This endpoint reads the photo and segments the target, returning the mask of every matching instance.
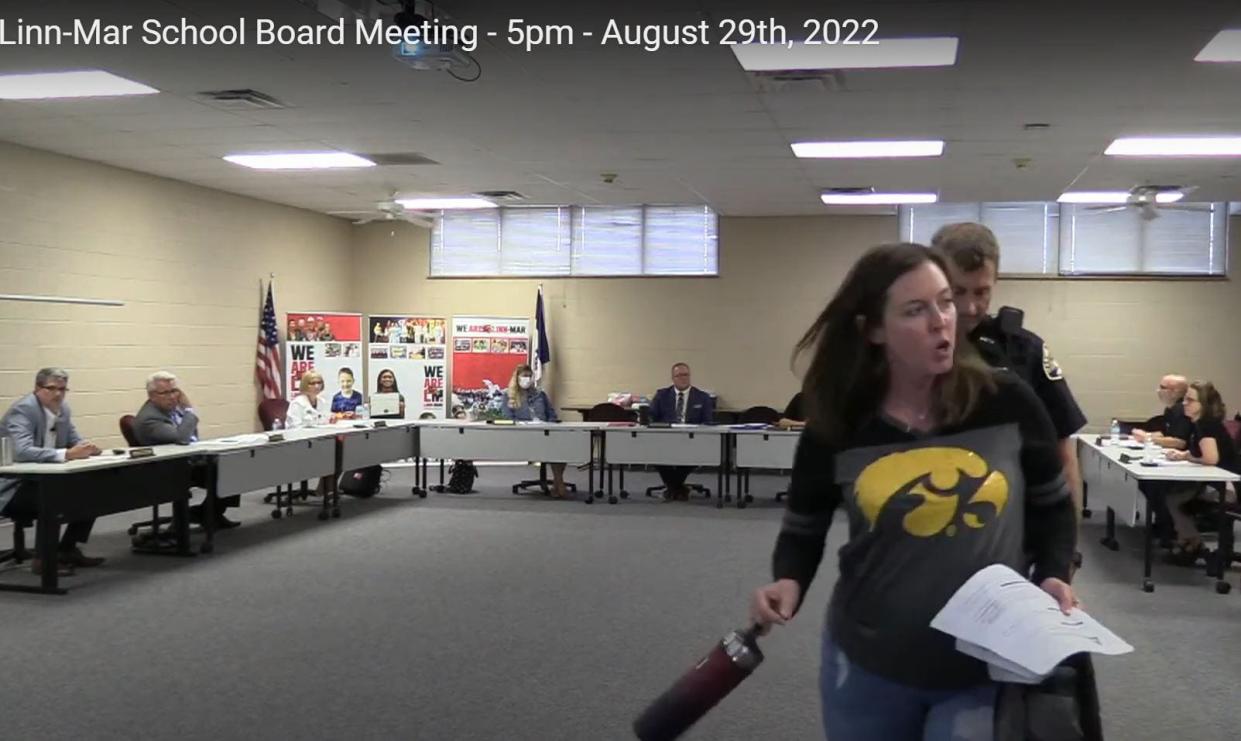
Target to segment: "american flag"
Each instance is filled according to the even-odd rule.
[[[282,372],[272,287],[273,283],[269,282],[266,298],[259,327],[256,360],[256,377],[261,387],[264,399],[282,399],[281,380]]]

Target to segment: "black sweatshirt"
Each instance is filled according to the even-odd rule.
[[[903,684],[932,689],[962,688],[987,680],[985,664],[955,651],[952,638],[929,627],[931,619],[970,576],[988,565],[1001,562],[1023,573],[1032,557],[1036,582],[1050,576],[1068,581],[1077,528],[1052,423],[1033,391],[1008,372],[996,372],[996,391],[985,392],[974,412],[961,423],[922,435],[880,414],[863,424],[847,446],[833,450],[810,430],[802,436],[795,459],[786,512],[772,562],[775,579],[794,578],[801,586],[803,600],[823,556],[826,535],[835,509],[843,505],[849,517],[849,540],[839,549],[840,574],[829,605],[828,630],[833,641],[861,668]]]

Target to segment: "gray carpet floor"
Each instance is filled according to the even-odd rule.
[[[124,529],[140,512],[101,519],[87,552],[110,557],[106,565],[66,580],[74,589],[66,598],[0,593],[3,716],[0,739],[625,739],[633,716],[729,629],[743,625],[747,595],[765,578],[781,511],[770,499],[780,479],[755,478],[755,507],[718,511],[706,501],[664,504],[640,495],[615,506],[510,495],[508,487],[529,469],[483,467],[477,495],[411,498],[412,469],[394,469],[377,499],[345,501],[343,519],[322,524],[308,508],[289,519],[273,520],[257,495],[247,496],[237,514],[245,526],[220,535],[215,555],[186,559],[131,555]],[[1078,585],[1088,610],[1137,647],[1132,655],[1097,662],[1109,738],[1223,741],[1241,738],[1241,589],[1220,597],[1200,572],[1159,566],[1155,594],[1140,592],[1140,541],[1124,530],[1119,554],[1099,547],[1099,522],[1085,529],[1086,566]],[[818,640],[843,528],[838,523],[829,537],[830,554],[799,618],[763,641],[767,662],[688,735],[689,739],[822,739],[817,696]],[[28,571],[8,569],[0,580],[34,582]],[[633,475],[632,489],[656,482],[652,475]]]

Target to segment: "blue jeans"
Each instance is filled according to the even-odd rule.
[[[994,709],[998,686],[990,683],[964,690],[926,690],[898,683],[865,671],[855,664],[825,634],[821,672],[822,708],[827,741],[992,741],[994,734]]]

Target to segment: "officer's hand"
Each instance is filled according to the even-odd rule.
[[[1132,438],[1138,442],[1145,442],[1147,434],[1144,430],[1135,429],[1131,431]]]

